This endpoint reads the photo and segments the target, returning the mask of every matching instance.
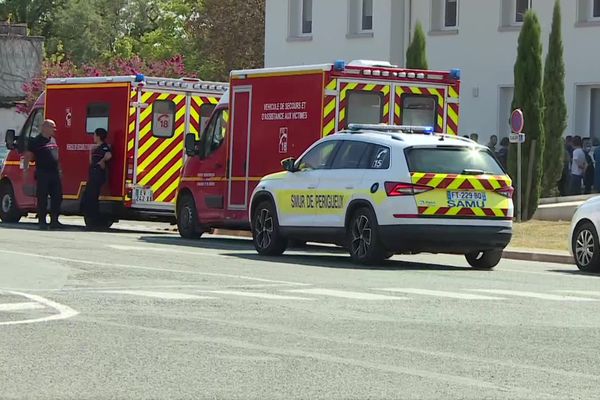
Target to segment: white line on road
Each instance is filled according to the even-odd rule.
[[[311,289],[302,289],[286,290],[286,292],[290,292],[299,293],[319,295],[343,298],[351,299],[366,300],[409,300],[405,297],[399,297],[389,296],[377,294],[358,292],[347,291],[328,289],[313,288]]]
[[[600,291],[579,290],[578,290],[555,290],[555,292],[564,293],[570,293],[578,295],[589,296],[600,296]]]
[[[212,293],[217,294],[237,296],[259,298],[275,300],[314,300],[314,299],[299,297],[278,295],[266,293],[246,292],[237,291],[221,290],[216,291],[209,291],[206,293]]]
[[[20,303],[10,303],[0,304],[0,312],[7,312],[27,310],[37,309],[41,309],[45,307],[45,306],[37,302],[22,302]]]
[[[181,293],[163,292],[145,291],[139,290],[109,290],[105,291],[101,291],[100,293],[123,294],[127,295],[147,297],[163,299],[174,300],[186,300],[209,299],[214,299],[214,297],[192,295],[188,294]]]
[[[272,283],[279,283],[297,286],[310,286],[310,284],[295,282],[275,280],[238,275],[204,272],[185,270],[168,269],[164,268],[131,265],[92,261],[54,256],[42,255],[34,253],[21,252],[8,250],[0,250],[0,253],[16,255],[39,258],[49,260],[76,263],[87,265],[108,267],[111,268],[121,268],[152,271],[173,273],[221,277],[228,278],[243,279],[252,281]]]
[[[413,288],[383,288],[374,290],[378,290],[419,295],[441,297],[469,300],[505,300],[505,298],[471,294],[455,292],[432,290]]]
[[[523,297],[534,298],[546,300],[561,301],[569,301],[590,302],[599,301],[598,299],[586,298],[581,297],[567,296],[548,294],[535,292],[523,291],[510,290],[492,289],[467,289],[467,290],[485,293],[497,294],[501,295]]]
[[[0,291],[0,294],[5,293],[25,297],[31,300],[42,304],[47,307],[55,309],[59,313],[54,315],[38,318],[25,320],[11,321],[0,322],[0,326],[5,325],[15,325],[61,320],[73,317],[79,314],[78,312],[69,307],[52,301],[37,295],[14,291]]]

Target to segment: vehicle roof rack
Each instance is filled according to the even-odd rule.
[[[391,132],[405,133],[420,134],[434,134],[434,128],[430,126],[397,125],[377,124],[349,124],[348,129],[353,133],[361,133],[358,131],[368,131]]]

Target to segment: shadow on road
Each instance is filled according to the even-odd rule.
[[[578,275],[583,276],[588,276],[593,277],[600,278],[600,273],[594,273],[581,271],[577,269],[569,270],[564,270],[560,269],[562,270],[549,270],[547,271],[552,272],[564,274]]]
[[[140,230],[115,227],[108,229],[87,231],[85,226],[68,224],[63,223],[63,228],[59,230],[50,230],[49,232],[83,232],[106,233],[121,233],[144,234],[150,233],[148,230]],[[12,223],[0,222],[0,229],[34,231],[39,231],[38,224],[34,219],[33,221],[28,221],[16,223]],[[172,232],[156,232],[156,234],[172,234]],[[42,231],[47,232],[49,231]]]
[[[384,261],[381,265],[371,266],[362,266],[351,263],[350,258],[345,250],[337,247],[307,246],[300,248],[289,248],[294,254],[285,254],[279,257],[267,257],[256,254],[250,240],[230,238],[204,238],[197,240],[188,240],[175,237],[157,236],[142,236],[138,240],[148,243],[179,246],[198,249],[229,250],[249,250],[249,253],[241,253],[223,252],[222,255],[232,257],[259,262],[293,264],[322,268],[357,270],[408,271],[412,270],[435,271],[476,271],[469,267],[462,267],[395,260]],[[298,253],[303,251],[310,252],[306,254]]]

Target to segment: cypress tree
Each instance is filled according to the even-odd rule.
[[[564,156],[562,136],[566,128],[567,109],[565,102],[565,69],[563,57],[563,48],[561,30],[561,13],[560,0],[556,0],[554,10],[548,50],[545,62],[543,90],[545,103],[544,127],[546,138],[544,153],[542,192],[544,196],[552,195],[556,190],[557,183],[561,176]]]
[[[412,41],[411,42],[407,49],[406,56],[406,68],[413,69],[421,69],[425,70],[428,69],[427,57],[426,52],[426,38],[420,21],[417,21]]]
[[[524,127],[523,131],[526,135],[526,141],[522,146],[522,214],[524,219],[531,219],[537,208],[540,193],[542,176],[543,155],[545,140],[543,120],[544,110],[544,98],[542,90],[542,59],[541,28],[537,14],[530,9],[525,16],[518,40],[517,58],[514,67],[514,95],[512,103],[512,109],[520,108],[524,115]],[[510,145],[509,170],[513,180],[513,184],[516,185],[517,159],[517,150],[516,145]],[[528,176],[530,152],[533,141],[537,141],[534,153],[534,160],[531,177]],[[526,192],[528,182],[532,182],[528,197]]]

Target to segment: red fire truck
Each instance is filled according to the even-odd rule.
[[[119,219],[151,219],[173,221],[177,189],[184,158],[184,138],[186,133],[198,136],[227,87],[226,83],[201,81],[196,79],[173,79],[146,77],[140,74],[135,76],[57,78],[47,79],[46,91],[35,104],[21,132],[7,131],[6,142],[10,150],[0,176],[0,218],[7,222],[16,222],[27,213],[36,211],[35,183],[33,171],[23,176],[23,158],[29,139],[37,135],[45,118],[53,119],[57,126],[56,138],[59,148],[63,190],[63,214],[76,215],[81,213],[81,203],[88,170],[88,153],[93,143],[93,132],[100,127],[109,131],[108,142],[112,148],[113,157],[109,165],[108,180],[102,190],[100,208],[107,225]]]
[[[177,220],[180,233],[183,237],[196,237],[212,228],[248,229],[249,196],[262,176],[281,170],[280,159],[297,157],[318,139],[347,127],[349,123],[382,123],[404,125],[431,126],[437,132],[458,133],[460,70],[434,71],[402,69],[385,62],[359,60],[349,63],[338,62],[331,64],[235,71],[231,72],[229,93],[221,99],[199,141],[192,135],[186,138],[186,152],[190,156],[185,163],[177,201]]]

